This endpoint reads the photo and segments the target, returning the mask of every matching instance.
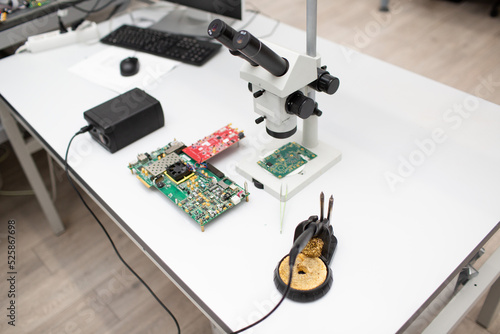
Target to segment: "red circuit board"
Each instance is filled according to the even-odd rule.
[[[243,131],[239,131],[235,128],[231,128],[231,123],[210,135],[200,140],[183,150],[184,152],[197,162],[201,163],[205,161],[234,144],[244,137]]]

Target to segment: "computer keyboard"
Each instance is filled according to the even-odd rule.
[[[192,37],[184,35],[168,33],[147,28],[141,28],[129,25],[123,25],[100,40],[102,43],[115,46],[126,48],[151,54],[158,56],[167,58],[193,65],[201,66],[217,53],[222,45],[196,39]]]

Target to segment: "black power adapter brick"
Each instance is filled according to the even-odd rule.
[[[93,127],[90,132],[91,136],[111,153],[115,152],[139,139],[164,126],[164,120],[163,111],[160,102],[142,90],[135,88],[127,92],[84,112],[84,118]]]

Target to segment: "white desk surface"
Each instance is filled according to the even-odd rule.
[[[255,126],[251,95],[246,83],[238,78],[242,61],[223,50],[203,67],[180,65],[157,81],[157,86],[146,91],[161,102],[165,117],[164,127],[114,154],[108,153],[87,135],[76,137],[71,150],[70,163],[87,188],[114,217],[198,305],[223,328],[235,330],[264,316],[280,297],[273,283],[273,269],[291,246],[295,226],[310,215],[319,214],[319,193],[334,194],[335,204],[332,221],[339,243],[331,265],[334,277],[333,287],[324,298],[306,305],[286,300],[274,314],[248,333],[392,333],[398,331],[450,277],[497,226],[500,218],[500,107],[365,55],[354,53],[329,41],[318,39],[318,50],[329,70],[341,80],[340,90],[334,95],[316,94],[320,108],[324,113],[319,122],[320,138],[343,152],[343,160],[287,202],[283,234],[279,232],[280,202],[250,184],[250,202],[241,204],[207,225],[204,234],[195,222],[157,191],[145,188],[128,170],[127,165],[138,153],[151,151],[176,139],[190,144],[229,123],[245,131],[246,137],[239,146],[216,157],[212,163],[238,183],[243,185],[244,179],[233,169],[238,160],[255,152],[267,139],[263,124]],[[0,60],[0,93],[55,154],[62,158],[71,135],[84,125],[83,112],[118,94],[70,73],[68,68],[108,46],[96,44],[70,46],[37,54],[21,54]],[[301,51],[305,48],[305,33],[282,24],[268,40]],[[274,21],[259,16],[246,29],[259,36],[273,28]],[[425,155],[415,142],[428,142],[436,131],[441,131],[440,142]],[[397,173],[399,167],[406,177],[392,189],[386,179],[386,172]],[[401,167],[401,159],[414,161],[413,170]],[[110,28],[105,24],[100,26],[104,35]],[[461,116],[453,108],[465,110]]]

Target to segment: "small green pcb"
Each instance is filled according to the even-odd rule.
[[[259,165],[267,170],[275,176],[279,178],[282,178],[316,157],[317,155],[304,147],[294,142],[291,142],[278,149],[268,156],[258,162]]]

